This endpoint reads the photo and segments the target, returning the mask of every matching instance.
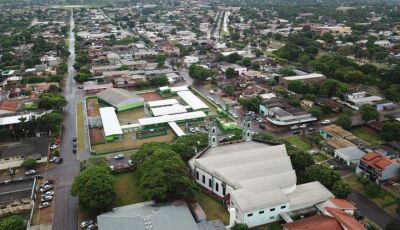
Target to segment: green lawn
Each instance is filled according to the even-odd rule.
[[[127,173],[119,174],[115,176],[115,187],[117,195],[116,205],[118,206],[122,206],[135,203],[143,202],[144,200],[140,194],[137,185],[137,180],[135,175],[132,171]]]
[[[212,220],[219,219],[226,225],[230,224],[229,223],[229,215],[227,211],[221,203],[201,192],[199,192],[197,197],[197,201],[201,206],[206,214],[207,220]]]
[[[83,151],[85,148],[85,144],[84,137],[85,139],[84,128],[84,121],[83,108],[83,104],[84,103],[80,102],[77,104],[76,111],[76,122],[77,130],[76,128],[77,136],[77,147],[78,151]]]
[[[364,195],[380,207],[383,208],[387,208],[396,204],[396,198],[391,194],[387,191],[382,188],[378,196],[374,198],[370,197],[364,192],[362,184],[358,181],[358,177],[355,175],[347,177],[343,179],[352,186],[351,187],[359,192]]]
[[[287,140],[298,149],[302,151],[306,151],[310,150],[312,146],[308,143],[303,140],[301,136],[296,135],[292,135],[285,138]]]
[[[316,153],[312,155],[314,160],[319,162],[322,161],[329,159],[330,158],[326,155],[322,153],[318,152],[319,153]]]
[[[366,141],[372,145],[375,145],[384,143],[385,142],[381,139],[380,135],[370,128],[361,126],[363,127],[358,127],[351,129],[351,132],[356,136]]]

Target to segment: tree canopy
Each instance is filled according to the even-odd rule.
[[[214,76],[214,72],[212,70],[208,69],[205,68],[198,65],[191,65],[189,68],[189,76],[196,80],[204,81],[205,80]]]
[[[12,215],[14,216],[5,217],[0,220],[0,229],[3,230],[25,230],[26,228],[26,226],[24,220],[21,216],[16,215]]]

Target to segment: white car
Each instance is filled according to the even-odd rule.
[[[53,185],[45,185],[44,187],[40,189],[40,193],[41,191],[42,193],[52,189],[53,187]]]
[[[41,203],[39,206],[38,205],[39,209],[45,208],[50,206],[49,202],[45,202]]]
[[[133,165],[133,164],[132,160],[128,160],[128,164],[131,168]]]
[[[124,154],[119,154],[115,156],[114,159],[117,160],[124,159]]]
[[[51,148],[53,150],[58,148],[59,146],[55,144],[54,144],[50,146],[50,150]]]
[[[199,127],[195,127],[195,132],[199,132],[200,130],[200,128]]]
[[[45,196],[43,197],[42,195],[41,201],[44,202],[52,201],[53,199],[53,197],[51,196]]]
[[[296,125],[293,126],[291,126],[290,129],[295,130],[293,129],[298,129],[300,127]]]
[[[324,124],[330,124],[332,122],[329,120],[325,120],[320,123]]]
[[[238,116],[237,115],[233,113],[233,115],[232,113],[233,118],[238,119]]]
[[[26,172],[25,171],[25,175],[28,175],[26,176],[31,175],[38,173],[34,170],[30,170]]]
[[[42,195],[47,196],[54,196],[54,192],[53,191],[49,191],[47,192],[46,192]]]
[[[306,128],[307,126],[307,124],[303,124],[298,127],[302,128]]]
[[[88,221],[83,221],[80,225],[81,228],[84,228],[94,223],[94,221],[92,220],[86,220]]]
[[[190,128],[189,129],[191,133],[195,133],[196,132],[195,128],[192,127]]]

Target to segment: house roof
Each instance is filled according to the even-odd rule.
[[[49,137],[34,137],[30,138],[26,138],[22,139],[18,142],[14,142],[1,145],[0,148],[0,159],[8,158],[12,157],[21,156],[29,157],[30,156],[37,156],[46,157],[48,153],[48,149],[49,147],[50,141]]]
[[[99,229],[104,230],[126,229],[145,230],[149,229],[158,230],[175,230],[179,229],[192,230],[197,230],[199,229],[189,209],[185,203],[181,201],[179,201],[169,204],[157,205],[153,202],[146,202],[129,205],[121,207],[115,208],[110,212],[99,215],[97,218]]]
[[[0,101],[0,108],[1,110],[5,110],[14,112],[16,111],[18,106],[18,102],[14,100],[8,100],[4,101]]]
[[[346,230],[365,230],[365,229],[362,225],[349,215],[346,213],[338,209],[329,207],[326,207],[327,212],[334,218],[338,221],[339,221],[341,225],[345,227]]]
[[[332,198],[328,200],[333,203],[337,208],[342,209],[356,209],[356,207],[352,204],[346,200],[344,199],[335,198]]]
[[[302,219],[294,222],[283,224],[283,228],[290,230],[319,230],[323,229],[330,230],[342,230],[344,229],[338,221],[331,217],[326,216],[322,215],[315,215],[317,216],[313,216]]]
[[[198,110],[203,109],[207,109],[209,108],[206,104],[190,91],[188,90],[184,91],[178,91],[177,93],[180,98],[195,111]]]
[[[120,135],[123,134],[120,124],[116,115],[115,110],[113,107],[104,107],[99,109],[105,135],[106,136],[116,135]]]
[[[370,152],[365,155],[365,156],[361,158],[363,162],[377,169],[382,170],[386,167],[394,163],[393,161],[380,155],[380,154],[374,152]]]
[[[351,147],[340,148],[335,150],[335,154],[341,158],[346,160],[349,161],[358,160],[363,156],[365,155],[365,152],[355,146],[349,146]]]

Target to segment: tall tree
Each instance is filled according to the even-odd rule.
[[[378,112],[372,105],[368,104],[363,104],[360,109],[362,115],[362,119],[365,123],[366,122],[373,120],[378,120],[379,118],[379,114]]]
[[[0,229],[3,230],[25,230],[26,228],[24,220],[21,216],[15,215],[13,216],[11,216],[3,218],[0,221]]]

